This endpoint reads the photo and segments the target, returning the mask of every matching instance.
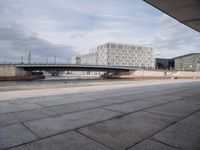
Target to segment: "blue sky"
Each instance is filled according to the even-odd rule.
[[[96,50],[96,46],[108,42],[114,42],[138,44],[152,46],[155,50],[156,57],[162,57],[169,58],[192,52],[200,52],[200,33],[197,32],[171,18],[148,4],[141,0],[57,0],[59,1],[51,0],[8,0],[4,1],[0,1],[0,62],[20,61],[20,57],[23,56],[25,61],[29,50],[31,50],[33,55],[33,61],[38,62],[45,62],[47,56],[49,61],[53,61],[54,56],[57,56],[57,61],[62,62],[67,62],[68,58],[74,55],[88,53]]]

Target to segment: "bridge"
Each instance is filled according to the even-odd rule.
[[[90,65],[85,65],[71,64],[0,64],[0,77],[4,78],[11,77],[25,77],[37,74],[36,72],[48,72],[53,75],[56,76],[66,71],[84,71],[88,73],[86,74],[90,74],[90,72],[105,72],[105,74],[110,74],[127,73],[131,71],[129,70],[137,70],[138,68],[129,67],[111,66]]]
[[[117,66],[109,66],[91,65],[87,65],[69,64],[13,64],[14,67],[22,69],[25,71],[96,71],[113,72],[127,72],[131,70],[135,70],[139,68]]]
[[[35,72],[40,71],[40,72],[45,71],[50,73],[54,75],[58,75],[60,72],[69,71],[87,71],[88,73],[93,71],[96,72],[115,73],[123,73],[128,72],[140,69],[137,67],[131,67],[113,66],[108,66],[92,65],[88,65],[70,64],[0,64],[0,76],[24,76],[32,74],[31,72]]]

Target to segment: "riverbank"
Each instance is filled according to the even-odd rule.
[[[166,80],[164,79],[104,79],[98,78],[94,79],[88,78],[83,78],[79,79],[75,78],[71,78],[67,77],[68,78],[62,77],[53,77],[43,80],[31,81],[13,82],[0,82],[0,92],[5,91],[13,91],[24,90],[43,89],[62,88],[82,87],[93,86],[97,85],[96,86],[104,84],[115,84],[130,82],[134,81],[139,81],[158,80]]]
[[[24,98],[39,97],[58,95],[71,94],[77,93],[78,94],[85,92],[85,93],[90,92],[97,92],[103,90],[112,90],[122,88],[137,87],[142,86],[161,85],[165,84],[182,83],[193,82],[200,81],[199,79],[182,79],[174,80],[170,79],[167,79],[163,80],[139,80],[135,81],[127,80],[118,80],[120,81],[114,80],[105,82],[105,81],[99,82],[87,83],[83,83],[69,84],[71,83],[52,85],[27,85],[22,87],[16,86],[18,87],[12,86],[14,87],[0,87],[1,90],[0,95],[1,93],[0,101],[7,100],[11,100]]]

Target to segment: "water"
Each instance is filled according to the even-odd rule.
[[[46,78],[44,79],[28,81],[0,81],[0,86],[4,86],[21,85],[29,85],[46,84],[52,84],[69,83],[82,83],[93,82],[106,81],[106,79],[104,79],[97,77],[69,77],[65,76],[67,77],[61,76],[63,77],[59,76],[46,76]]]

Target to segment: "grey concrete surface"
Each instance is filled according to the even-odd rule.
[[[147,109],[147,111],[152,112],[158,113],[160,114],[172,116],[181,118],[186,116],[200,109],[200,105],[197,105],[188,103],[181,101],[177,101],[175,102],[169,103],[165,105],[161,105],[156,107],[150,108],[152,109]]]
[[[200,97],[200,93],[196,94],[196,93],[189,96],[185,97],[180,100],[182,100],[188,103],[199,104],[200,106],[200,99],[199,101]]]
[[[21,144],[31,141],[35,140],[37,137],[33,134],[25,127],[21,124],[15,124],[17,125],[13,125],[5,127],[1,127],[0,130],[0,149],[2,149],[10,147]]]
[[[126,116],[99,123],[86,127],[80,129],[79,131],[84,134],[94,139],[103,143],[108,146],[114,148],[112,149],[120,150],[125,149],[132,145],[137,144],[135,143],[139,142],[146,137],[151,136],[153,133],[158,131],[165,127],[174,122],[174,119],[169,117],[143,112],[137,112]]]
[[[107,105],[107,104],[100,102],[86,101],[82,101],[84,102],[79,102],[62,105],[60,105],[52,107],[46,107],[38,109],[29,110],[25,111],[19,111],[14,113],[2,114],[0,116],[0,126],[3,126],[11,124],[23,122],[33,120],[39,119],[56,116],[69,113],[85,110],[94,108]]]
[[[154,83],[143,81],[135,82],[125,86],[116,84],[106,88],[102,87],[97,89],[87,88],[89,89],[80,88],[70,89],[71,93],[63,89],[63,91],[56,93],[56,90],[45,91],[51,95],[42,96],[43,94],[33,97],[38,92],[34,90],[25,91],[24,97],[21,95],[15,99],[13,95],[9,95],[8,100],[4,92],[0,102],[0,150],[47,150],[94,150],[92,149],[103,150],[111,149],[117,150],[134,149],[149,150],[155,149],[170,150],[200,150],[200,101],[199,97],[200,89],[200,80],[181,80],[181,82],[170,80],[170,82],[165,81]],[[16,94],[13,90],[10,94]]]
[[[61,135],[54,136],[43,140],[38,141],[28,144],[14,148],[10,149],[13,150],[79,150],[77,149],[84,150],[110,150],[110,149],[99,143],[84,136],[74,131],[70,131]]]
[[[59,116],[37,120],[27,122],[23,123],[27,126],[35,133],[39,136],[41,137],[45,137],[56,134],[66,131],[75,129],[79,127],[91,124],[97,122],[101,121],[118,116],[120,114],[99,108],[97,109],[87,110],[85,111],[69,114]]]
[[[180,121],[166,129],[162,131],[155,135],[154,136],[155,139],[165,143],[171,145],[178,147],[184,150],[199,150],[200,148],[200,112],[198,112]]]
[[[36,104],[32,104],[18,101],[14,101],[16,102],[2,102],[0,105],[0,114],[2,114],[12,112],[20,111],[24,110],[28,110],[33,109],[40,108],[42,107]]]
[[[124,113],[128,113],[141,110],[146,108],[158,105],[163,103],[164,102],[154,101],[148,101],[140,100],[135,100],[135,101],[119,104],[114,104],[109,106],[103,107],[109,110],[118,111],[116,112]]]
[[[135,145],[135,146],[128,149],[129,150],[178,150],[180,149],[164,144],[154,140],[148,139],[146,140],[145,140],[141,142],[140,143]]]

